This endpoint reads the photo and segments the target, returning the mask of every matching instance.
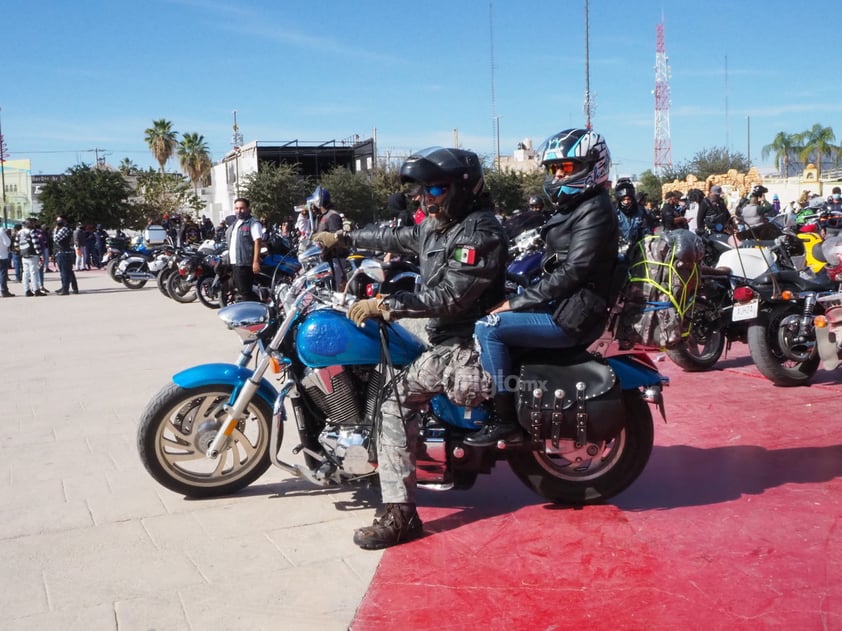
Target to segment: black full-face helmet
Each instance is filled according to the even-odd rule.
[[[603,136],[591,130],[574,128],[561,131],[547,139],[542,146],[541,163],[548,173],[544,183],[544,190],[551,203],[558,209],[570,207],[585,193],[604,186],[609,179],[609,171],[611,163],[610,153]]]
[[[484,186],[483,170],[478,156],[472,152],[455,148],[430,147],[410,155],[400,168],[400,183],[413,183],[429,187],[440,185],[446,188],[446,194],[443,201],[435,207],[425,207],[428,213],[437,214],[441,220],[449,220],[460,221],[470,213]],[[426,195],[421,202],[426,204]]]
[[[635,197],[636,193],[633,183],[628,179],[620,179],[615,188],[615,197],[619,203],[622,201],[624,197],[630,197],[633,202],[637,201]]]
[[[531,210],[538,211],[542,211],[545,205],[542,197],[538,195],[531,195],[528,200],[528,206]]]

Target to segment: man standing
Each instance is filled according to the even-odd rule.
[[[237,219],[228,229],[226,237],[229,249],[229,258],[232,269],[232,275],[239,301],[255,301],[259,299],[253,289],[255,274],[260,273],[260,250],[262,246],[263,227],[259,221],[252,217],[249,200],[244,198],[237,198],[234,203],[234,209]]]
[[[23,282],[26,297],[43,296],[47,294],[41,287],[40,272],[41,254],[40,243],[33,231],[36,223],[34,219],[30,218],[23,229],[18,233],[17,241],[23,266]]]
[[[75,271],[83,271],[87,266],[87,232],[83,229],[83,224],[79,222],[73,234],[73,240],[76,254],[75,263]]]
[[[56,295],[68,295],[72,289],[73,294],[78,294],[78,286],[77,281],[73,267],[74,262],[73,239],[73,235],[64,217],[60,216],[56,218],[56,228],[54,234],[55,259],[60,273],[61,287]]]
[[[6,228],[0,228],[0,296],[5,297],[14,297],[14,294],[10,293],[8,289],[8,272],[10,268],[10,254],[11,238]]]

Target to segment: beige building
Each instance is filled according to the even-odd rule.
[[[1,219],[5,220],[10,228],[32,214],[32,188],[31,161],[27,159],[19,159],[17,160],[7,160],[2,163],[2,169],[0,173],[3,189],[2,194],[3,214]]]

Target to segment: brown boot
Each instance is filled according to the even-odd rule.
[[[423,532],[423,525],[417,513],[415,504],[404,503],[402,504],[386,504],[384,513],[379,518],[375,518],[371,526],[361,528],[355,531],[353,541],[361,548],[371,550],[386,548],[419,537]]]

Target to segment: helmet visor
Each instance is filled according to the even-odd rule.
[[[585,164],[583,161],[576,159],[564,159],[545,163],[547,164],[544,165],[548,175],[561,178],[566,178],[576,174],[585,168]]]

